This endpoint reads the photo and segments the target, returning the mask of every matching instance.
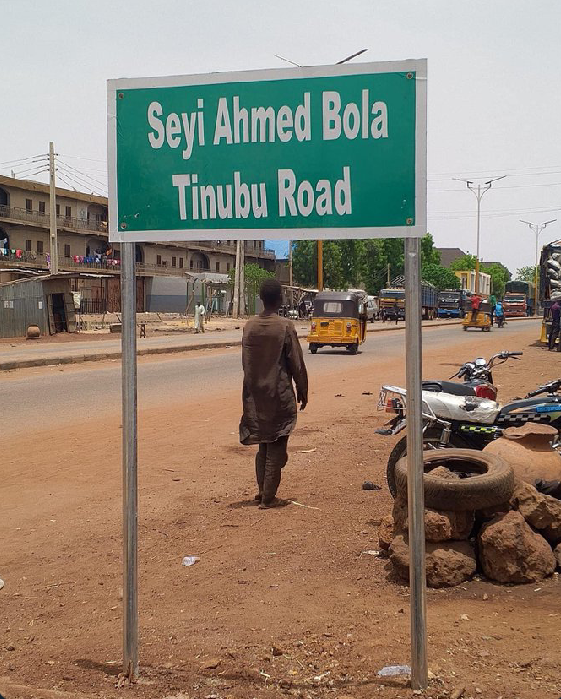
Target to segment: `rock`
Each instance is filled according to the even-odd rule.
[[[474,513],[467,511],[440,511],[426,508],[425,513],[425,537],[428,542],[436,543],[449,540],[463,540],[468,539],[474,525]],[[408,528],[408,513],[406,500],[398,496],[394,502],[393,515],[396,532],[406,532]]]
[[[522,583],[538,581],[549,575],[555,570],[556,560],[551,547],[541,535],[533,531],[520,512],[513,511],[504,515],[500,515],[482,527],[478,538],[481,565],[486,576],[501,583]]]
[[[392,541],[396,534],[394,520],[391,514],[383,517],[381,521],[378,533],[379,539],[379,548],[386,551],[389,550]]]
[[[271,649],[271,652],[274,657],[278,657],[283,655],[284,654],[284,650],[277,646],[273,645]]]
[[[457,585],[469,579],[476,572],[476,559],[473,546],[468,541],[456,541],[458,542],[432,543],[426,543],[426,570],[427,584],[431,587],[447,587]],[[405,581],[409,581],[409,550],[407,536],[399,533],[394,539],[390,547],[390,560],[398,576]]]
[[[438,466],[430,471],[431,474],[448,480],[457,480],[460,478],[460,474],[451,470],[444,466]]]
[[[425,512],[425,537],[427,541],[434,543],[451,540],[463,540],[468,539],[473,528],[474,522],[474,513],[469,511],[439,511],[428,509]]]
[[[558,543],[561,539],[561,501],[548,495],[541,494],[531,485],[519,480],[516,484],[510,503],[512,509],[518,510],[528,523],[542,532],[546,539],[552,543]]]
[[[512,427],[504,430],[504,436],[490,443],[484,451],[500,457],[513,468],[515,476],[528,483],[532,484],[537,480],[561,480],[561,460],[557,452],[553,450],[550,443],[557,434],[557,430],[553,426],[534,423],[528,423],[520,427]]]
[[[220,664],[220,659],[216,658],[210,658],[202,664],[201,667],[202,670],[212,670],[217,668]]]
[[[450,696],[450,699],[461,699],[465,694],[466,688],[464,687],[463,687],[453,690]]]
[[[561,567],[561,544],[558,544],[555,549],[554,552],[557,561],[557,565],[560,569]]]

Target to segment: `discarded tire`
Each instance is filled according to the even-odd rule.
[[[514,470],[499,457],[468,449],[446,449],[423,453],[425,506],[439,510],[477,510],[505,503],[510,499],[514,489]],[[407,465],[405,457],[397,463],[395,471],[397,493],[407,497]],[[430,473],[434,469],[441,466],[460,474],[460,478],[450,480]]]

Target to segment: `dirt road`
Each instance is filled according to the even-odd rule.
[[[373,434],[384,418],[375,410],[379,384],[404,381],[403,346],[382,345],[370,338],[360,357],[330,354],[308,357],[312,395],[290,444],[290,457],[280,494],[304,505],[262,512],[253,505],[252,450],[237,444],[240,395],[238,350],[205,352],[207,367],[188,392],[172,387],[185,381],[177,358],[141,359],[147,387],[140,413],[140,602],[141,682],[132,689],[114,688],[121,661],[121,530],[120,429],[114,364],[64,368],[67,393],[57,397],[53,369],[26,370],[0,378],[3,409],[11,404],[19,418],[3,430],[0,576],[6,583],[0,594],[0,691],[6,698],[115,697],[125,692],[142,698],[187,697],[372,697],[402,698],[412,696],[404,681],[378,679],[375,672],[384,665],[409,662],[408,589],[391,581],[386,561],[361,553],[377,547],[377,525],[392,503],[382,474],[393,441]],[[537,586],[503,587],[480,580],[452,590],[429,591],[429,666],[434,677],[424,697],[449,697],[453,690],[465,687],[464,697],[558,699],[561,694],[559,584],[556,576]],[[460,361],[506,348],[526,352],[520,362],[495,372],[503,401],[561,373],[561,356],[532,345],[538,330],[530,323],[485,335],[455,332],[436,341],[440,328],[425,332],[425,376],[446,377]],[[184,555],[200,555],[201,561],[189,569],[180,565]],[[366,478],[384,486],[381,491],[361,491]],[[196,369],[196,357],[185,359]]]

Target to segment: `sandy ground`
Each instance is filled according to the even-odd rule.
[[[7,583],[0,593],[0,692],[8,699],[138,696],[143,698],[314,697],[398,699],[413,696],[406,680],[377,678],[380,667],[409,662],[409,589],[393,582],[387,562],[362,552],[377,548],[377,530],[381,517],[390,511],[391,501],[384,479],[385,464],[394,440],[373,434],[385,418],[375,410],[380,383],[404,382],[404,363],[373,358],[370,370],[353,368],[352,358],[342,354],[339,366],[314,383],[313,357],[308,357],[312,381],[310,402],[290,443],[290,458],[279,494],[305,505],[264,512],[253,506],[253,450],[237,444],[240,386],[210,387],[206,398],[140,413],[139,557],[141,680],[132,688],[114,687],[121,668],[121,540],[120,419],[110,414],[79,417],[69,428],[44,430],[37,424],[25,440],[10,441],[2,447],[2,489],[0,575]],[[556,576],[537,585],[504,587],[480,579],[454,589],[428,592],[429,664],[432,680],[423,697],[444,698],[465,687],[462,696],[495,699],[560,699],[561,587]],[[560,374],[561,357],[534,345],[536,329],[520,328],[508,349],[524,349],[523,360],[496,370],[503,402]],[[503,349],[499,331],[486,335],[470,333],[453,357],[445,347],[425,353],[425,375],[447,377],[460,361]],[[384,486],[380,491],[362,491],[361,484],[366,478]],[[180,565],[184,555],[200,555],[200,562],[189,568]]]

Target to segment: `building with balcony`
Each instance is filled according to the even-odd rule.
[[[97,280],[75,279],[75,291],[82,291],[85,312],[99,312],[120,310],[120,252],[118,244],[111,245],[108,240],[108,198],[56,187],[56,205],[59,271],[96,271],[101,277]],[[50,264],[50,242],[49,189],[48,185],[32,181],[0,176],[0,283],[47,272]],[[136,259],[138,311],[151,310],[152,287],[158,288],[158,310],[163,311],[162,288],[170,295],[170,310],[177,310],[178,299],[188,298],[190,293],[195,294],[193,275],[204,272],[226,274],[235,267],[236,240],[216,240],[184,243],[136,243]],[[270,271],[275,271],[275,253],[264,248],[264,241],[245,241],[245,263],[254,263]],[[160,282],[161,277],[169,280],[164,284]]]

